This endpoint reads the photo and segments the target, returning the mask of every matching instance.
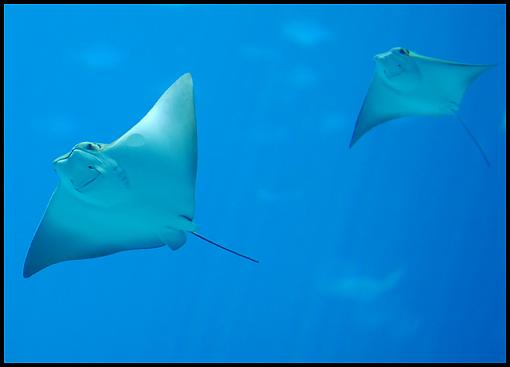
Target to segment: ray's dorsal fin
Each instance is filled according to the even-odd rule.
[[[189,232],[203,240],[226,251],[230,252],[236,255],[244,258],[256,263],[260,262],[257,260],[227,248],[209,239],[194,231]]]

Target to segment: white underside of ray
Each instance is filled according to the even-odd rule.
[[[192,79],[190,74],[185,74],[168,89],[143,119],[124,135],[105,148],[104,154],[115,161],[127,177],[129,186],[126,192],[119,189],[123,196],[106,206],[98,206],[80,198],[65,185],[59,184],[52,196],[32,242],[24,265],[24,276],[28,277],[48,266],[62,261],[103,256],[120,251],[156,247],[167,245],[174,249],[180,248],[186,239],[184,231],[194,231],[194,197],[197,161],[196,130]],[[121,195],[112,191],[112,196]]]
[[[419,81],[413,89],[405,88],[399,89],[397,85],[390,86],[381,76],[375,73],[359,114],[350,144],[351,147],[366,133],[374,127],[384,122],[407,116],[427,116],[450,115],[456,114],[466,90],[481,73],[491,67],[490,65],[471,65],[457,63],[426,57],[411,52],[410,58],[415,62],[420,76]]]
[[[48,266],[62,261],[89,258],[108,255],[119,251],[138,248],[148,248],[161,246],[156,237],[157,226],[150,226],[149,221],[140,221],[131,214],[133,209],[125,206],[118,209],[105,210],[86,204],[64,190],[59,186],[52,196],[48,207],[31,244],[24,266],[24,276],[28,277]]]

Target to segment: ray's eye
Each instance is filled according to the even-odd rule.
[[[85,147],[86,147],[87,150],[92,150],[97,151],[101,149],[101,145],[99,144],[91,143],[87,143]]]

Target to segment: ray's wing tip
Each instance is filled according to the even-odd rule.
[[[183,74],[171,84],[161,96],[153,107],[157,106],[162,102],[164,106],[169,101],[176,98],[183,99],[189,99],[193,100],[194,93],[193,82],[192,77],[190,72]]]
[[[181,75],[177,81],[189,84],[191,88],[192,86],[193,88],[193,81],[192,74],[189,72],[186,73],[182,75]]]
[[[354,130],[349,144],[349,149],[351,149],[359,139],[360,137],[357,133],[357,129]]]
[[[357,141],[353,138],[355,137],[353,136],[350,141],[349,145],[349,149],[351,149],[354,145],[356,142]]]
[[[193,94],[193,81],[191,73],[187,73],[183,74],[172,83],[163,94],[159,99],[168,99],[174,93],[178,93],[186,95],[189,94]]]
[[[180,76],[172,85],[169,89],[170,90],[171,89],[175,90],[180,94],[184,96],[190,97],[190,95],[193,100],[194,92],[194,86],[192,76],[190,72],[189,72]]]
[[[26,257],[23,268],[23,276],[25,279],[28,278],[37,273],[45,268],[51,264],[46,264],[42,263],[35,258],[34,259],[34,255],[29,249],[29,251]]]
[[[36,269],[36,268],[33,263],[31,254],[29,248],[29,252],[26,256],[23,268],[23,276],[25,279],[30,277],[38,271],[41,269]]]
[[[29,265],[28,260],[28,256],[27,259],[25,261],[23,269],[23,278],[25,278],[25,279],[30,277],[38,271],[34,271],[34,269]]]

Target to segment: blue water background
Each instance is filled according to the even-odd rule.
[[[506,339],[506,18],[504,5],[300,6],[178,6],[6,5],[5,10],[5,138],[4,359],[12,361],[505,361]],[[50,162],[80,141],[112,142],[143,117],[164,90],[184,72],[191,72],[194,80],[199,149],[195,219],[202,233],[228,246],[260,260],[258,265],[226,253],[193,237],[178,252],[163,248],[125,252],[101,258],[60,263],[24,280],[21,272],[28,247],[58,179]],[[399,45],[424,55],[468,63],[498,64],[472,83],[459,112],[484,147],[492,164],[489,169],[457,121],[448,117],[402,118],[377,127],[348,150],[354,124],[374,70],[373,55]]]

